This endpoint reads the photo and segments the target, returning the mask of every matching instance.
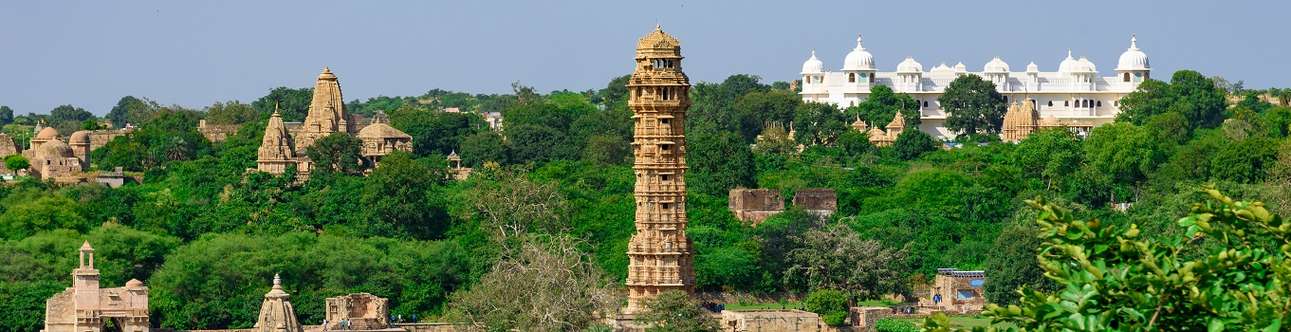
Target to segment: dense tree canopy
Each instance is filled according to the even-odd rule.
[[[939,97],[939,102],[948,114],[946,121],[946,128],[961,134],[973,135],[982,134],[995,134],[1000,132],[1006,108],[1005,98],[998,92],[994,84],[976,75],[960,75],[948,85],[941,97]]]

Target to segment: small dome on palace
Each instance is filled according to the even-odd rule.
[[[57,130],[53,127],[45,127],[38,132],[34,138],[38,140],[46,140],[55,139],[59,134]]]
[[[922,65],[911,57],[908,57],[898,64],[897,68],[897,72],[902,73],[919,73],[923,71]]]
[[[1147,55],[1137,47],[1136,36],[1132,36],[1130,47],[1124,52],[1120,56],[1116,70],[1146,70],[1150,69],[1149,59]]]
[[[91,143],[90,136],[90,132],[83,130],[77,131],[72,134],[69,139],[69,143],[79,145],[87,145]]]
[[[998,57],[997,56],[984,65],[984,72],[989,73],[1005,73],[1009,72],[1009,68],[1008,64]]]
[[[846,55],[842,70],[875,70],[874,60],[872,54],[865,50],[863,46],[861,37],[858,34],[856,47]]]
[[[942,63],[933,67],[930,71],[930,72],[934,73],[953,72],[953,69],[952,69],[944,63]]]
[[[1080,63],[1076,59],[1072,57],[1070,49],[1066,58],[1060,62],[1059,66],[1058,71],[1062,73],[1070,73],[1079,71]]]
[[[75,157],[73,151],[69,145],[55,138],[44,143],[40,144],[36,152],[36,158],[47,160],[61,158],[66,158]]]
[[[125,287],[130,288],[140,288],[144,286],[143,282],[142,282],[137,279],[132,279],[127,282],[126,281]]]
[[[954,70],[961,73],[967,71],[967,69],[966,65],[961,62],[959,62],[954,66]]]
[[[1038,66],[1034,62],[1030,62],[1027,67],[1026,71],[1032,73],[1038,72],[1039,71]]]
[[[816,74],[824,72],[824,66],[822,61],[817,58],[814,50],[813,50],[809,59],[804,62],[802,66],[802,74]]]
[[[1079,68],[1082,72],[1089,73],[1097,73],[1096,65],[1086,58],[1082,56],[1079,60],[1080,64]]]

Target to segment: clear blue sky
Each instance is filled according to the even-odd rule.
[[[1109,76],[1131,33],[1137,33],[1159,79],[1181,67],[1244,82],[1247,87],[1291,86],[1290,1],[944,1],[677,1],[481,1],[93,1],[5,1],[0,4],[0,105],[11,105],[18,114],[47,112],[59,104],[72,104],[103,115],[124,95],[147,97],[163,103],[202,107],[221,100],[254,100],[276,86],[307,87],[325,64],[340,76],[347,100],[384,95],[418,95],[432,88],[477,92],[507,92],[513,80],[547,91],[558,89],[583,90],[603,87],[612,77],[630,72],[634,41],[658,23],[682,40],[687,72],[695,81],[718,81],[733,73],[751,73],[770,81],[794,79],[810,50],[815,48],[830,69],[836,69],[859,31],[882,70],[892,70],[904,56],[914,56],[926,66],[962,61],[975,71],[993,56],[1001,56],[1017,71],[1033,60],[1044,70],[1054,70],[1068,48],[1093,60],[1102,73]]]

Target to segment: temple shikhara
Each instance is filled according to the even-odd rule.
[[[801,95],[804,102],[830,103],[845,108],[858,105],[867,98],[872,87],[880,85],[889,86],[894,92],[910,94],[918,104],[921,130],[936,138],[953,139],[956,134],[944,126],[949,113],[937,101],[948,85],[960,75],[976,75],[993,83],[1009,104],[1016,106],[1015,122],[1005,122],[1005,131],[1010,131],[1009,125],[1031,125],[1025,128],[1015,127],[1005,140],[1012,140],[1040,127],[1065,127],[1083,135],[1092,127],[1112,122],[1120,110],[1120,99],[1137,89],[1138,85],[1150,77],[1151,69],[1147,54],[1137,47],[1137,38],[1131,37],[1129,48],[1122,53],[1112,76],[1100,76],[1097,66],[1086,57],[1074,57],[1070,50],[1059,63],[1056,71],[1042,71],[1035,62],[1028,63],[1024,71],[1015,71],[1001,58],[995,57],[984,64],[981,71],[971,71],[961,62],[951,67],[943,63],[925,71],[923,65],[910,56],[900,62],[892,72],[879,71],[873,56],[865,47],[858,35],[855,47],[844,57],[840,71],[828,71],[814,51],[801,67]],[[877,145],[890,144],[900,132],[886,131],[868,126],[858,119],[852,126],[868,133]]]
[[[635,69],[628,82],[629,98],[628,106],[632,111],[634,139],[632,143],[635,179],[635,233],[629,241],[629,268],[626,282],[629,301],[625,312],[629,315],[643,311],[643,301],[669,290],[692,292],[694,283],[691,242],[686,235],[687,218],[686,213],[685,160],[686,148],[684,132],[687,109],[691,103],[689,96],[689,81],[681,66],[682,59],[679,40],[657,28],[640,39],[637,44],[635,59]]]
[[[318,140],[330,135],[338,133],[355,136],[362,141],[361,153],[363,166],[367,169],[375,168],[382,157],[396,151],[412,151],[411,136],[389,125],[383,113],[374,115],[368,124],[360,129],[355,124],[356,118],[346,112],[341,90],[337,76],[331,72],[329,68],[325,68],[316,80],[311,101],[306,118],[300,123],[284,122],[276,109],[268,122],[258,153],[256,170],[274,174],[280,174],[286,171],[289,166],[295,165],[299,174],[307,176],[312,167],[312,163],[306,155],[306,150]]]

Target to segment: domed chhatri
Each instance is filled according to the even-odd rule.
[[[993,84],[1009,103],[1030,103],[1026,106],[1019,104],[1018,109],[1033,109],[1040,121],[1053,116],[1053,120],[1032,127],[1065,126],[1082,136],[1093,127],[1113,121],[1120,110],[1119,100],[1136,89],[1138,85],[1150,77],[1150,65],[1146,53],[1138,47],[1136,35],[1131,37],[1130,47],[1122,53],[1113,76],[1099,72],[1098,66],[1089,58],[1076,56],[1070,49],[1056,64],[1056,71],[1042,71],[1034,61],[1028,61],[1024,71],[1016,71],[1001,57],[994,57],[983,64],[979,71],[972,71],[961,61],[944,62],[927,70],[912,57],[908,57],[896,64],[894,71],[880,71],[872,54],[858,34],[855,46],[846,53],[842,68],[834,71],[825,71],[815,53],[802,66],[800,92],[803,101],[834,104],[842,108],[858,105],[866,99],[875,86],[884,85],[896,92],[910,94],[918,104],[920,124],[918,128],[936,138],[952,140],[959,134],[946,128],[947,112],[939,103],[939,98],[952,81],[963,75],[975,75]]]
[[[801,74],[809,74],[824,73],[824,68],[823,62],[817,58],[815,50],[812,50],[810,58],[803,63]]]

